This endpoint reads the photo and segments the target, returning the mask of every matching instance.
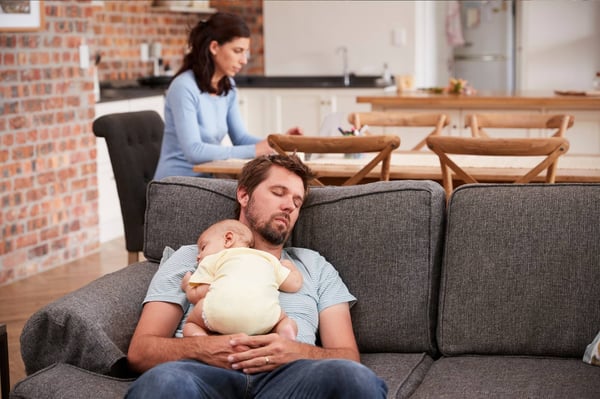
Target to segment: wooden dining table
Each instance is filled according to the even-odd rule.
[[[506,157],[477,157],[461,156],[454,159],[465,166],[465,171],[481,182],[495,182],[502,183],[511,182],[524,174],[539,161],[537,157],[518,158]],[[390,171],[390,180],[432,180],[442,182],[441,170],[437,156],[429,151],[407,151],[394,153],[391,160]],[[305,162],[323,183],[333,185],[341,184],[344,180],[353,175],[372,158],[365,155],[357,159],[346,158],[342,155],[332,154],[317,158],[313,156]],[[556,179],[556,183],[573,182],[600,182],[600,157],[596,156],[571,155],[567,154],[559,158]],[[194,165],[193,170],[197,173],[206,173],[225,178],[237,178],[247,160],[237,159],[220,160]],[[366,176],[365,182],[379,180],[380,164]],[[546,173],[542,173],[532,181],[543,182]]]

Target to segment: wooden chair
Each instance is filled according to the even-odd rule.
[[[470,128],[473,137],[490,137],[485,128],[512,129],[558,129],[551,135],[554,137],[563,137],[567,129],[573,126],[574,121],[574,117],[570,115],[558,114],[554,115],[532,114],[511,114],[500,113],[496,114],[470,114],[465,116],[465,127]]]
[[[353,136],[327,137],[305,136],[272,134],[268,136],[268,144],[279,153],[284,154],[291,152],[318,153],[322,154],[331,153],[342,153],[346,154],[355,153],[377,153],[374,158],[363,167],[355,174],[346,180],[342,185],[352,185],[360,183],[374,167],[381,163],[381,169],[380,180],[385,181],[389,180],[391,154],[393,150],[400,146],[400,137],[393,135]],[[314,184],[323,186],[323,183],[316,178]]]
[[[562,118],[549,118],[552,122],[544,121],[536,115],[528,118],[524,116],[522,126],[517,126],[514,120],[498,118],[499,124],[511,128],[520,127],[533,128],[558,126],[558,130],[553,136],[544,138],[491,138],[487,134],[483,135],[480,122],[484,121],[485,127],[490,126],[489,119],[473,116],[468,119],[473,127],[473,121],[479,122],[478,127],[474,132],[472,137],[436,136],[428,137],[426,141],[429,148],[438,155],[441,165],[443,185],[448,198],[453,190],[453,181],[452,170],[457,178],[467,183],[477,183],[476,179],[468,173],[449,157],[448,154],[461,155],[496,156],[545,156],[545,158],[526,173],[514,181],[514,183],[528,183],[546,169],[545,183],[555,183],[558,157],[566,153],[569,147],[569,142],[561,136],[572,121],[572,117]]]
[[[349,114],[348,120],[357,130],[366,125],[370,126],[391,127],[432,127],[433,129],[427,136],[441,135],[443,129],[450,124],[450,119],[446,114],[430,113],[408,113],[388,111],[379,111],[377,112],[357,112]],[[411,149],[411,151],[417,151],[424,147],[426,143],[426,137]]]

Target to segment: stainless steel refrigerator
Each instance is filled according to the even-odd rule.
[[[515,88],[515,5],[513,0],[496,0],[478,1],[464,0],[459,2],[464,45],[453,47],[452,73],[454,77],[468,80],[471,85],[480,92],[512,92]]]

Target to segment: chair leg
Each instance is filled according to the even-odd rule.
[[[9,399],[10,381],[9,365],[8,352],[8,341],[6,325],[4,324],[0,324],[0,372],[1,394],[2,399]]]
[[[135,251],[136,252],[128,252],[128,264],[137,263],[139,260],[139,252]]]

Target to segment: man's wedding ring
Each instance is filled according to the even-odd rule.
[[[270,362],[270,360],[268,356],[265,356],[265,365],[268,365]]]

